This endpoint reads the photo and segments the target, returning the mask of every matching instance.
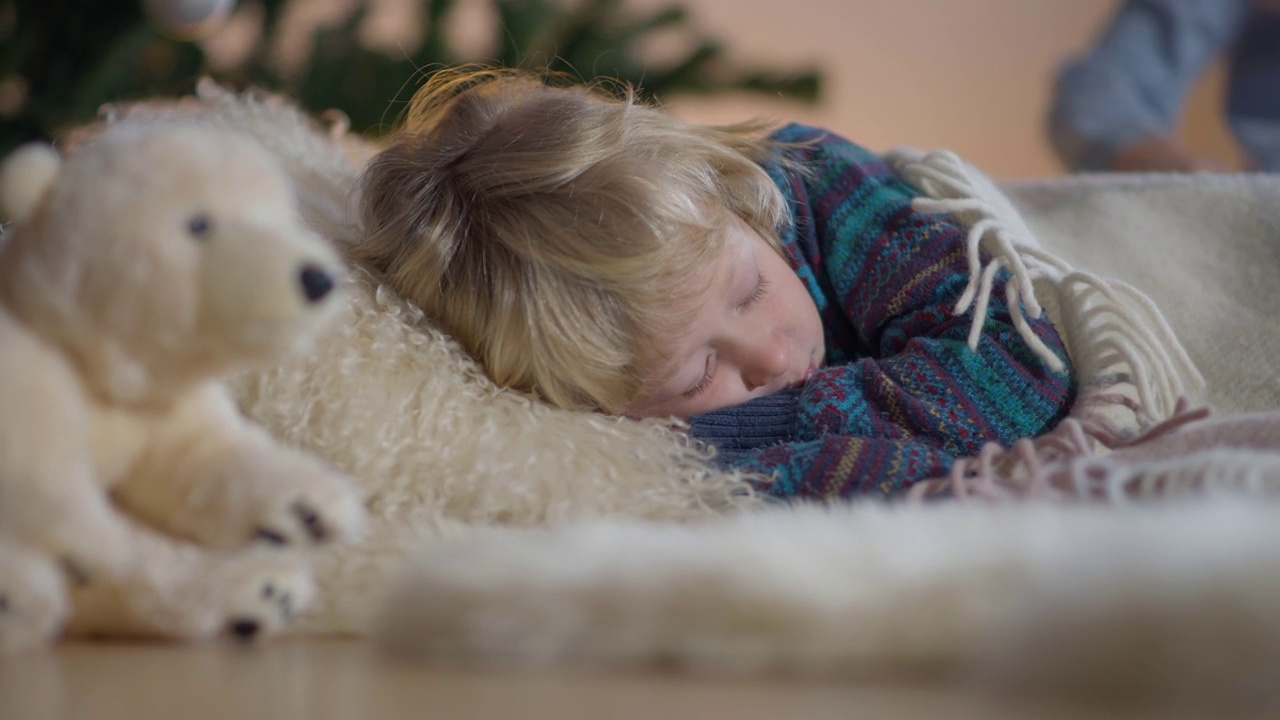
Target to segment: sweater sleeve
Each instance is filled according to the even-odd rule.
[[[892,497],[919,480],[946,475],[955,459],[948,453],[921,443],[835,435],[830,435],[811,441],[796,441],[760,448],[747,452],[738,451],[733,465],[772,475],[772,480],[759,489],[773,497],[783,499],[828,500],[870,497]]]
[[[968,280],[966,231],[949,216],[919,214],[909,206],[916,193],[875,155],[830,133],[791,125],[779,139],[815,141],[796,153],[806,172],[778,175],[795,210],[796,224],[783,238],[794,266],[816,300],[827,331],[828,363],[809,380],[797,397],[790,433],[783,442],[751,449],[735,448],[733,465],[775,477],[767,492],[780,497],[828,498],[898,491],[921,479],[944,474],[957,457],[976,454],[988,440],[1003,444],[1044,433],[1065,415],[1074,388],[1069,361],[1058,334],[1046,318],[1029,321],[1035,333],[1067,364],[1067,372],[1055,373],[1046,368],[1017,333],[1004,300],[1009,273],[998,273],[978,347],[973,351],[966,343],[972,314],[954,315],[953,310]]]

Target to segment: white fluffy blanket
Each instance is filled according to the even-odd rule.
[[[243,410],[287,440],[315,451],[359,478],[375,521],[366,542],[320,559],[323,605],[304,622],[302,631],[365,633],[375,621],[390,645],[454,659],[647,663],[669,659],[719,671],[782,667],[827,673],[929,665],[1030,685],[1103,687],[1238,698],[1275,684],[1280,658],[1280,510],[1272,505],[1195,502],[1074,507],[1063,505],[954,505],[791,510],[763,507],[741,477],[714,471],[678,428],[554,410],[493,386],[455,344],[370,278],[357,275],[349,286],[350,306],[316,354],[238,379]],[[1208,397],[1223,410],[1280,408],[1280,388],[1272,360],[1280,350],[1280,225],[1277,180],[1262,177],[1071,179],[999,188],[952,155],[894,155],[898,169],[933,198],[931,208],[961,215],[980,242],[1019,274],[1022,299],[1051,311],[1088,383],[1118,376],[1130,379],[1141,421],[1166,417],[1178,395],[1196,395],[1200,378],[1145,295],[1155,298],[1209,382]],[[356,169],[338,143],[287,105],[232,95],[204,84],[201,120],[239,128],[270,146],[299,181],[305,213],[340,246],[355,237]],[[1280,484],[1273,462],[1259,476]]]
[[[1280,524],[1274,507],[1198,502],[1127,507],[1042,505],[1002,506],[949,504],[910,508],[875,506],[773,510],[697,527],[610,520],[557,530],[487,530],[431,548],[393,595],[377,634],[387,647],[437,661],[635,666],[656,663],[715,674],[761,672],[861,677],[930,671],[1010,690],[1079,691],[1154,696],[1173,702],[1253,704],[1274,701],[1280,672]]]
[[[1077,266],[1123,279],[1144,291],[1160,307],[1208,383],[1207,399],[1220,413],[1280,409],[1280,176],[1267,174],[1167,175],[1097,175],[1010,184],[1004,189],[1041,243]]]

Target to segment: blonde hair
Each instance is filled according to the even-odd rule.
[[[690,299],[707,284],[698,278],[721,252],[728,213],[735,214],[776,247],[778,227],[789,217],[782,194],[760,165],[773,158],[773,145],[760,136],[764,126],[755,123],[719,128],[690,125],[638,101],[633,90],[614,95],[598,87],[552,85],[550,80],[514,70],[459,69],[437,72],[414,96],[404,126],[365,171],[363,208],[364,238],[351,249],[351,259],[371,270],[455,337],[498,384],[523,390],[560,407],[617,412],[654,389],[648,384],[664,363],[662,344],[694,310]]]

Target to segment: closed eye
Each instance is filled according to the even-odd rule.
[[[768,286],[768,280],[762,275],[758,275],[757,285],[755,289],[750,296],[749,296],[738,305],[739,310],[746,310],[758,303],[766,294]]]
[[[702,377],[696,384],[681,394],[684,399],[690,399],[695,397],[708,389],[712,381],[716,369],[715,356],[709,356],[707,360],[706,368]]]

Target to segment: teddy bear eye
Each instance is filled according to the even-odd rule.
[[[201,214],[193,217],[188,221],[187,226],[188,232],[195,238],[199,240],[203,240],[211,234],[213,227],[211,219],[205,215]]]

